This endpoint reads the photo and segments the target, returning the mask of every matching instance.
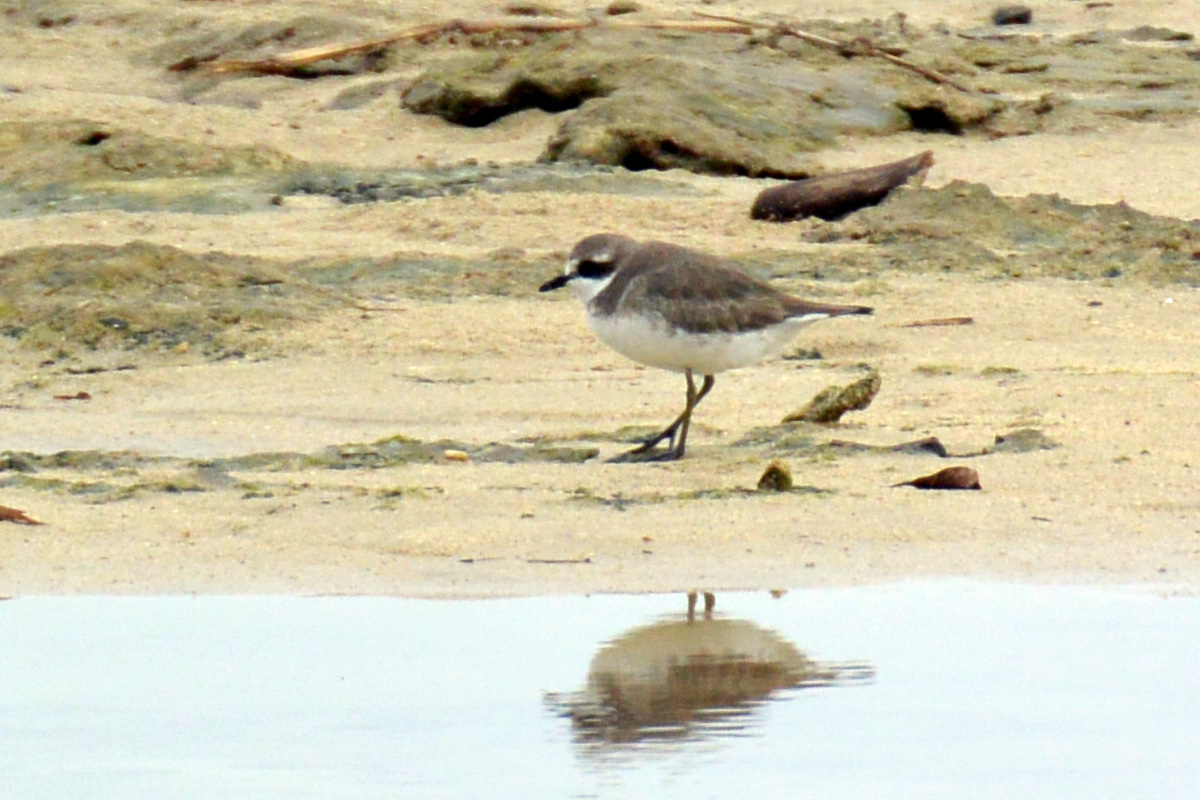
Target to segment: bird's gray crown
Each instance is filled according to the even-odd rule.
[[[637,243],[627,237],[610,233],[590,235],[577,243],[570,253],[565,270],[566,273],[583,279],[602,280],[610,275],[618,269],[625,255],[637,248]]]

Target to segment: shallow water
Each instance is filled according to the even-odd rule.
[[[1200,598],[1158,596],[1143,589],[1017,586],[946,581],[860,588],[718,595],[715,619],[686,623],[684,595],[565,597],[479,601],[427,601],[369,597],[24,597],[0,604],[0,796],[7,798],[201,798],[682,797],[819,796],[845,798],[1094,798],[1190,796],[1200,781],[1200,680],[1196,675]]]

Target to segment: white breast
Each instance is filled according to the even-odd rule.
[[[664,319],[630,314],[604,315],[589,313],[589,323],[599,338],[622,355],[648,366],[680,372],[690,368],[695,374],[708,375],[752,365],[767,356],[777,354],[807,325],[827,315],[814,315],[786,320],[782,323],[752,332],[695,334],[683,332],[668,325]]]

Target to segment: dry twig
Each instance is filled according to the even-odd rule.
[[[954,317],[913,321],[900,326],[907,328],[952,326],[969,325],[974,323],[973,317],[962,316],[960,317]]]
[[[578,30],[596,25],[594,20],[554,20],[538,19],[475,21],[456,19],[445,22],[428,24],[412,27],[392,35],[349,45],[326,45],[293,51],[257,60],[232,60],[214,61],[201,65],[188,58],[170,67],[171,71],[187,71],[202,65],[209,73],[222,74],[241,72],[289,75],[302,68],[321,61],[378,51],[396,43],[407,40],[425,41],[451,33],[475,34],[501,31],[542,33]]]
[[[864,37],[857,38],[849,42],[845,42],[809,33],[793,25],[782,23],[775,24],[759,23],[738,18],[701,12],[693,12],[698,16],[705,18],[761,28],[771,28],[783,35],[794,37],[813,44],[835,50],[844,55],[865,55],[879,58],[910,70],[936,83],[948,85],[961,91],[971,93],[971,89],[938,72],[888,52]]]
[[[762,23],[726,16],[693,12],[704,20],[571,19],[545,19],[537,18],[475,21],[459,19],[416,26],[388,36],[348,45],[327,45],[303,49],[255,60],[224,60],[200,61],[191,57],[172,65],[170,71],[189,71],[202,67],[212,74],[248,73],[291,75],[317,62],[379,51],[399,42],[409,40],[425,42],[450,33],[475,34],[499,32],[526,33],[548,33],[565,32],[601,27],[620,29],[669,30],[701,33],[746,34],[765,28],[849,55],[865,55],[880,58],[916,72],[929,80],[967,92],[972,91],[942,74],[890,53],[864,38],[843,42],[806,32],[793,25]]]
[[[30,517],[21,510],[6,506],[0,505],[0,522],[10,522],[18,524],[31,525],[42,525],[43,523]]]

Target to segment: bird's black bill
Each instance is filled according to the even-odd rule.
[[[539,288],[539,292],[546,292],[556,290],[566,286],[572,276],[567,274],[561,274],[542,284]]]

